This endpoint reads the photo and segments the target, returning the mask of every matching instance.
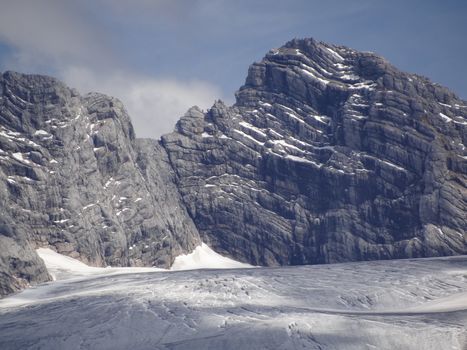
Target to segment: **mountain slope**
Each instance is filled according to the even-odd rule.
[[[178,185],[188,209],[204,239],[215,249],[252,264],[269,265],[324,263],[345,261],[466,254],[467,200],[467,150],[467,104],[448,90],[418,76],[401,72],[376,55],[306,39],[291,41],[281,48],[270,51],[262,61],[251,65],[245,85],[238,91],[236,104],[230,108],[218,101],[206,114],[193,107],[179,122],[175,132],[161,138],[178,178]]]
[[[219,101],[206,113],[193,106],[177,123],[175,131],[158,141],[136,139],[130,119],[119,100],[95,93],[82,96],[53,78],[7,72],[0,75],[0,296],[51,278],[33,248],[48,247],[95,266],[169,266],[177,255],[191,251],[203,241],[220,253],[254,265],[286,265],[463,254],[467,254],[467,152],[467,104],[448,90],[421,77],[401,72],[376,55],[305,39],[292,41],[279,49],[271,50],[262,61],[251,66],[244,86],[238,91],[236,105],[229,107]]]
[[[136,140],[129,117],[118,100],[99,94],[81,95],[52,78],[7,72],[0,76],[0,244],[0,295],[10,293],[32,283],[44,281],[49,278],[42,262],[33,250],[36,246],[52,246],[58,251],[96,266],[114,265],[121,266],[169,266],[177,255],[190,251],[200,243],[198,232],[186,211],[174,183],[173,174],[165,152],[155,140]]]

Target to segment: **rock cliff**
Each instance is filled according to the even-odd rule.
[[[0,257],[0,294],[10,293],[31,283],[43,281],[49,278],[43,264],[34,251],[37,246],[52,246],[59,252],[96,266],[117,265],[169,267],[176,255],[190,251],[200,242],[198,232],[186,211],[174,182],[174,175],[165,152],[156,140],[136,140],[129,117],[118,100],[96,93],[83,96],[54,79],[47,77],[6,72],[0,77]]]
[[[219,100],[206,113],[193,106],[180,120],[173,133],[163,136],[161,141],[136,139],[128,116],[120,102],[113,98],[94,93],[82,96],[53,78],[8,72],[0,75],[0,295],[11,293],[28,285],[49,279],[46,269],[34,251],[37,246],[51,246],[59,252],[93,265],[169,266],[177,254],[190,251],[203,240],[218,252],[248,263],[267,266],[467,254],[467,104],[447,89],[417,75],[401,72],[377,55],[306,39],[291,41],[281,48],[270,51],[261,62],[253,64],[233,106],[226,106]]]
[[[193,107],[178,123],[175,132],[161,138],[177,175],[180,190],[189,212],[205,240],[215,249],[243,261],[261,265],[328,263],[355,260],[385,259],[460,254],[466,254],[467,154],[467,104],[448,90],[420,76],[401,72],[377,55],[306,39],[292,41],[279,49],[271,50],[262,61],[251,66],[244,86],[238,91],[236,104],[229,108],[219,101],[206,114]]]

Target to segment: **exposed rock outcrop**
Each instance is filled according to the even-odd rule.
[[[354,260],[385,259],[460,254],[466,254],[467,202],[466,182],[467,178],[467,104],[448,90],[420,76],[400,72],[379,56],[306,39],[292,41],[279,49],[271,50],[262,61],[251,65],[245,85],[238,91],[236,104],[230,108],[218,101],[206,114],[193,108],[178,122],[176,131],[162,139],[178,177],[179,187],[188,209],[203,237],[215,249],[252,264],[269,265],[327,263]]]
[[[185,209],[174,183],[173,172],[169,164],[165,150],[155,140],[136,140],[129,117],[118,100],[96,93],[83,96],[52,78],[7,72],[0,77],[0,243],[0,269],[3,273],[0,286],[0,294],[6,294],[28,284],[48,280],[48,275],[43,264],[34,251],[36,246],[52,246],[59,252],[79,259],[91,265],[169,266],[178,254],[190,251],[200,242],[197,230]]]
[[[0,296],[49,278],[45,267],[34,251],[37,246],[51,246],[59,252],[93,265],[169,266],[177,254],[190,251],[203,240],[218,252],[255,265],[284,265],[467,254],[467,104],[448,90],[420,76],[401,72],[377,55],[305,39],[292,41],[279,49],[271,50],[262,61],[251,66],[244,86],[238,91],[236,105],[229,107],[219,101],[206,113],[193,106],[180,120],[173,133],[163,136],[161,141],[136,139],[129,117],[117,99],[94,93],[83,96],[52,78],[7,72],[0,77]]]

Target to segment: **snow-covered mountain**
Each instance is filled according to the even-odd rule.
[[[175,131],[158,141],[136,139],[130,119],[119,100],[96,93],[83,96],[53,78],[9,72],[0,75],[0,296],[52,279],[34,249],[45,246],[94,266],[152,266],[168,268],[180,254],[188,254],[203,241],[219,253],[247,264],[273,266],[467,254],[467,150],[467,103],[448,90],[422,77],[399,71],[379,56],[308,39],[294,40],[269,52],[262,61],[251,66],[244,86],[238,91],[236,105],[228,107],[218,100],[207,113],[193,107],[178,122]]]
[[[57,280],[0,300],[0,349],[20,349],[142,349],[305,349],[456,350],[464,350],[467,345],[467,257],[456,257],[268,268],[196,270],[166,272],[152,268],[94,268],[47,250],[41,250],[40,254]],[[235,266],[235,262],[227,261],[204,247],[194,255],[184,258],[185,267],[196,267],[198,261],[204,261],[206,267]]]

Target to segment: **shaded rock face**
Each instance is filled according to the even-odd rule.
[[[0,76],[0,295],[10,293],[29,284],[49,280],[46,268],[33,250],[39,246],[52,246],[59,252],[96,266],[114,265],[119,266],[170,266],[175,256],[192,250],[200,241],[197,229],[188,215],[174,182],[174,176],[165,151],[156,140],[136,140],[129,117],[118,100],[99,94],[81,95],[52,78],[7,72]]]
[[[292,41],[279,49],[271,50],[262,61],[251,66],[244,86],[238,91],[236,104],[229,108],[219,101],[206,114],[194,107],[178,122],[174,133],[162,137],[162,141],[177,176],[178,186],[188,210],[204,240],[216,250],[240,260],[259,265],[301,264],[466,254],[467,202],[467,104],[448,90],[420,76],[401,72],[376,55],[306,39]]]

